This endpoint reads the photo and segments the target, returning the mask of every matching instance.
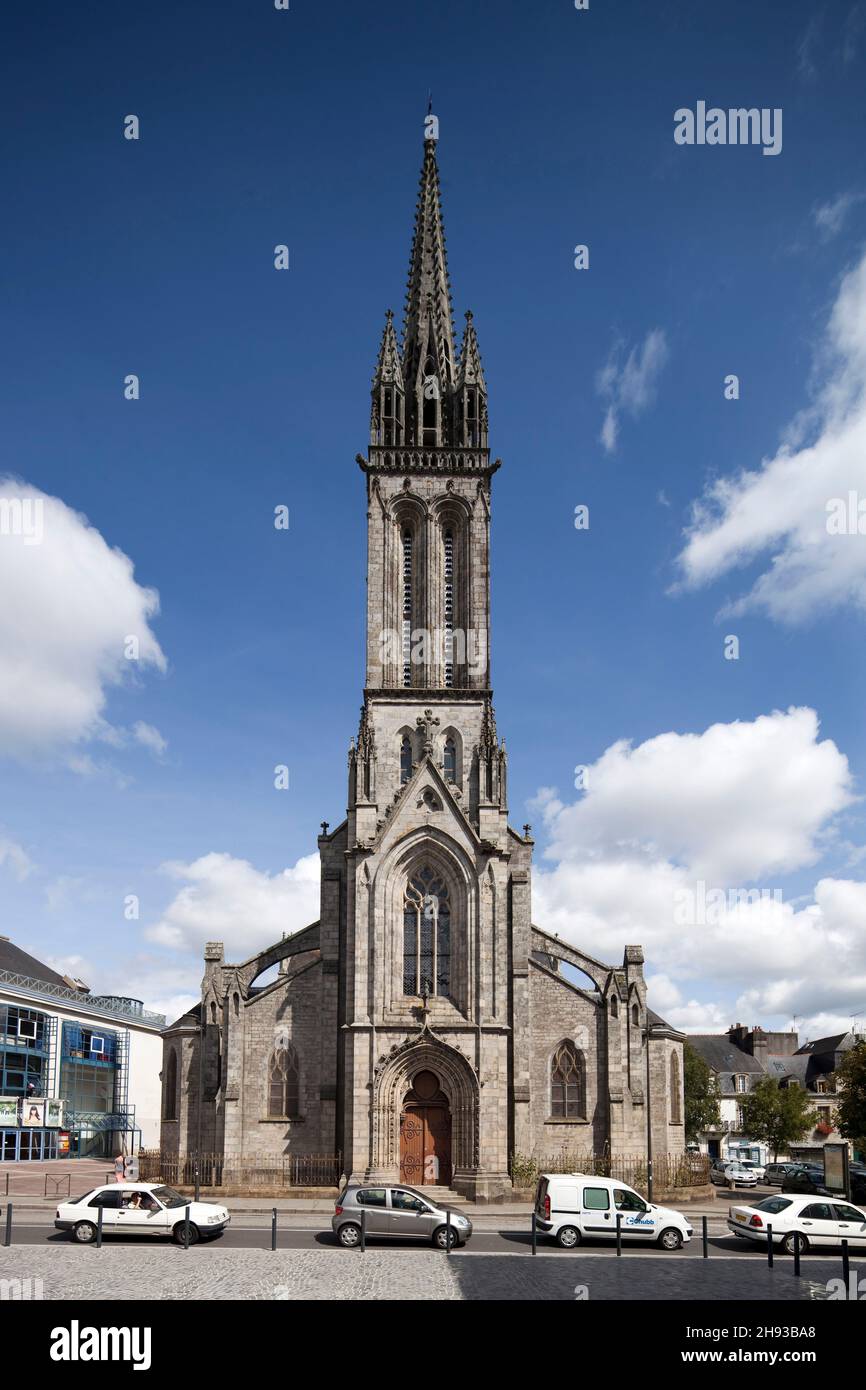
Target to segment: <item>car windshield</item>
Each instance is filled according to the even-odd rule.
[[[190,1199],[183,1196],[170,1187],[164,1186],[153,1189],[153,1194],[166,1208],[174,1208],[190,1204]]]

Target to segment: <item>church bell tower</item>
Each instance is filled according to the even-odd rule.
[[[489,537],[491,480],[500,463],[490,459],[486,386],[473,317],[467,311],[461,349],[456,350],[435,140],[425,139],[401,339],[388,310],[373,378],[369,451],[357,459],[367,479],[368,556],[365,696],[357,744],[350,751],[350,808],[359,838],[368,838],[424,756],[431,757],[472,821],[485,835],[495,833],[506,808],[505,748],[497,739],[490,681],[490,598]]]

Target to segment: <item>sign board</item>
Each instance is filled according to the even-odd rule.
[[[21,1124],[26,1127],[43,1127],[45,1122],[45,1100],[40,1098],[30,1098],[23,1101]]]
[[[0,1127],[17,1127],[19,1123],[19,1102],[17,1098],[12,1098],[2,1097],[0,1100]]]
[[[823,1146],[824,1162],[824,1184],[828,1191],[847,1197],[849,1196],[849,1156],[847,1143],[828,1143]]]

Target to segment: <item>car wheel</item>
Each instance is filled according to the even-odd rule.
[[[174,1227],[172,1233],[173,1240],[179,1245],[184,1245],[185,1241],[185,1222],[179,1222]],[[198,1228],[190,1221],[189,1228],[189,1242],[190,1246],[198,1242],[200,1238],[200,1234]]]
[[[354,1223],[346,1223],[339,1228],[338,1237],[340,1244],[346,1248],[354,1248],[359,1245],[361,1236],[361,1230],[360,1226]]]
[[[786,1253],[793,1255],[795,1251],[795,1232],[790,1232],[782,1239],[782,1247]],[[809,1243],[806,1236],[800,1233],[799,1242],[799,1250],[801,1255],[806,1254],[809,1248]]]
[[[77,1242],[84,1244],[91,1243],[95,1238],[97,1233],[96,1228],[91,1222],[84,1221],[76,1224],[73,1229],[74,1235]]]
[[[443,1225],[436,1229],[432,1238],[433,1244],[438,1248],[444,1250],[450,1248],[456,1248],[459,1243],[456,1232],[453,1227]]]
[[[658,1243],[660,1247],[666,1250],[671,1251],[679,1250],[683,1244],[683,1238],[681,1232],[675,1228],[668,1227],[664,1229],[660,1234],[658,1238]]]
[[[557,1240],[560,1246],[565,1249],[569,1249],[574,1248],[580,1244],[581,1240],[580,1232],[573,1226],[563,1226],[557,1233]]]

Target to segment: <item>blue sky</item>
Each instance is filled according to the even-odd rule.
[[[401,310],[429,89],[440,124],[439,158],[456,322],[473,309],[490,392],[491,447],[504,463],[494,482],[492,653],[497,716],[509,748],[511,821],[536,825],[536,918],[602,956],[642,939],[659,1009],[687,1027],[722,1027],[736,1011],[827,1032],[866,1008],[866,959],[856,941],[866,902],[862,860],[864,537],[829,552],[794,471],[766,469],[787,430],[791,451],[817,444],[812,477],[866,492],[863,464],[826,463],[828,436],[862,428],[865,190],[863,171],[866,4],[711,4],[565,3],[314,5],[295,0],[288,14],[261,3],[24,8],[8,20],[4,78],[3,473],[60,504],[48,571],[8,537],[0,687],[0,913],[11,938],[105,988],[126,989],[172,1011],[196,988],[202,939],[222,935],[237,956],[316,915],[310,856],[320,821],[345,814],[346,755],[362,695],[365,497],[354,455],[368,442],[369,385],[385,309]],[[780,928],[738,911],[715,931],[670,928],[652,894],[664,882],[781,890],[789,907]],[[697,104],[783,109],[783,150],[675,145],[673,111]],[[117,663],[116,640],[146,588],[159,592],[151,662]],[[98,622],[76,579],[91,561],[112,595]],[[613,448],[601,436],[612,400],[619,424]],[[273,270],[274,244],[290,245],[291,270]],[[141,400],[123,400],[126,373],[140,375]],[[274,764],[290,767],[290,790],[273,789]],[[573,269],[575,244],[590,246],[590,270]],[[140,116],[141,139],[122,138],[126,114]],[[575,764],[591,768],[587,793],[573,789]],[[277,504],[291,508],[288,533],[272,528]],[[723,659],[726,634],[740,637],[740,660]],[[573,528],[576,504],[590,506],[589,531]],[[740,399],[723,398],[726,374],[739,375]],[[140,898],[139,920],[124,919],[126,894]],[[756,852],[725,851],[741,830]]]

